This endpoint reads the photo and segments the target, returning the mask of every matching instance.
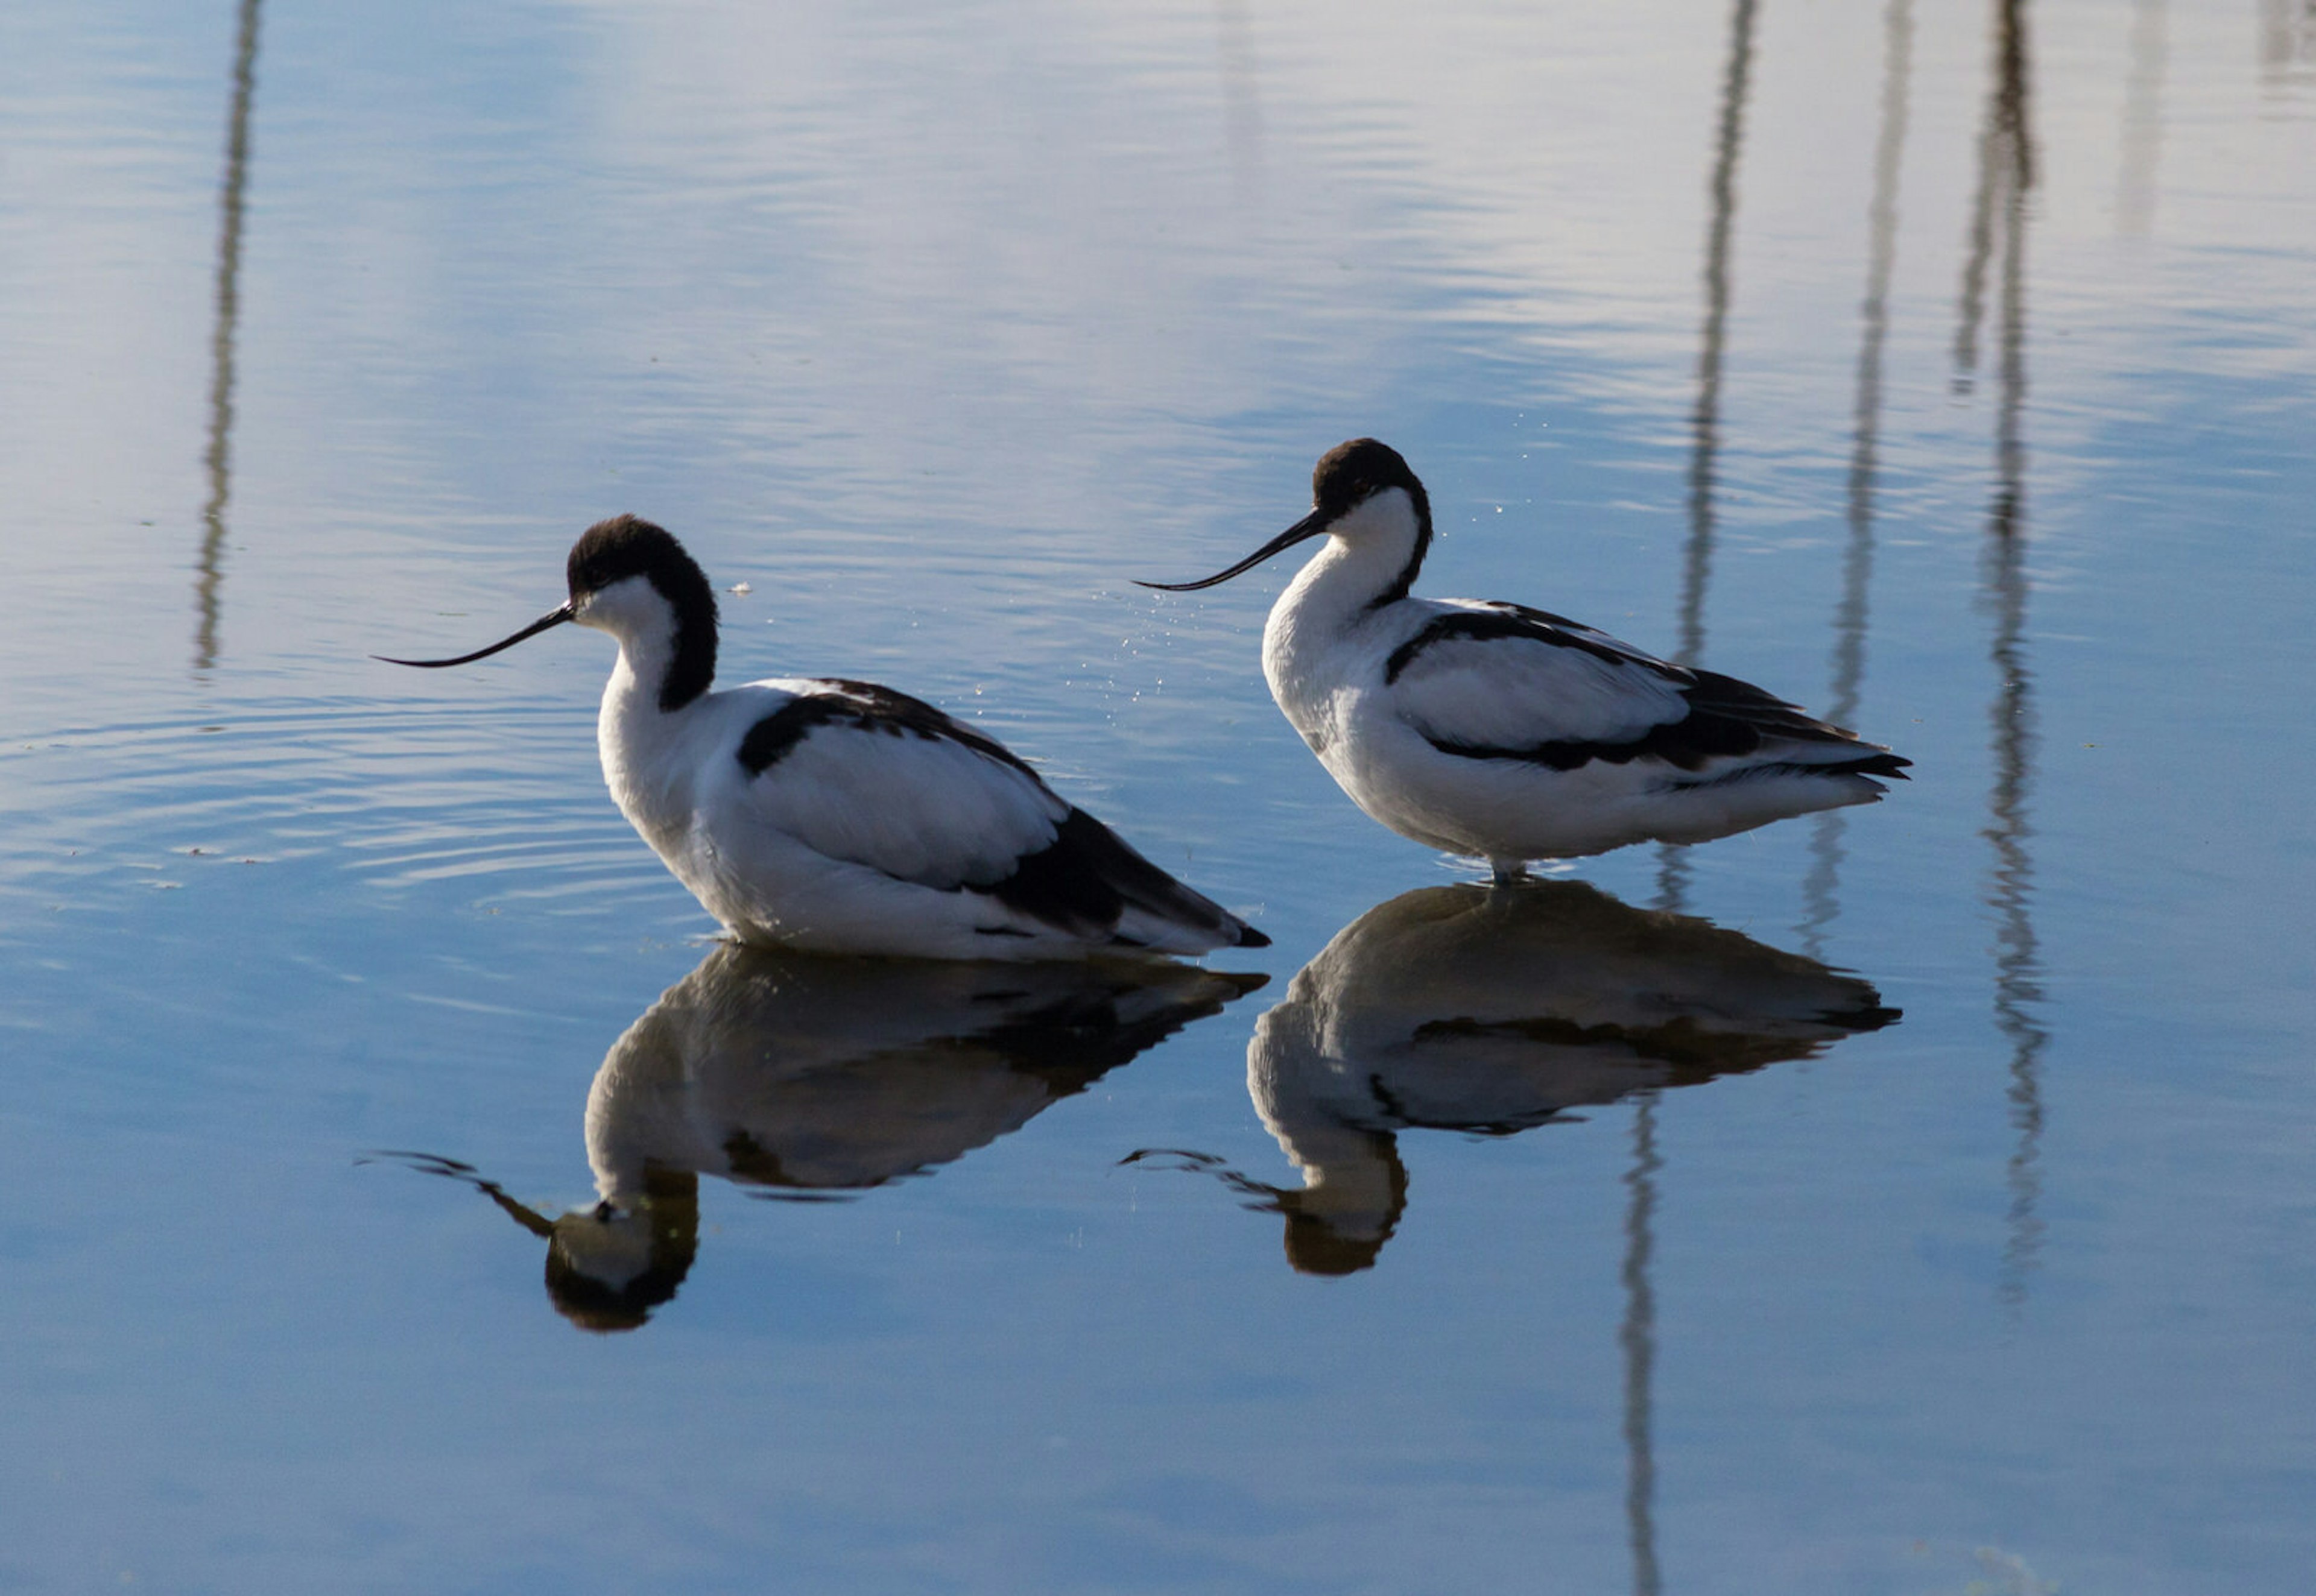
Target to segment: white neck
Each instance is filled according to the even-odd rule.
[[[1248,1092],[1260,1119],[1305,1179],[1308,1212],[1386,1216],[1394,1201],[1392,1178],[1395,1160],[1368,1127],[1360,1123],[1360,1109],[1371,1109],[1353,1068],[1325,1051],[1320,1037],[1327,1018],[1304,984],[1307,971],[1292,986],[1286,1000],[1259,1018],[1248,1052]]]
[[[620,652],[606,686],[599,714],[599,750],[606,783],[621,810],[646,838],[655,841],[688,822],[692,774],[688,762],[676,756],[681,725],[708,700],[705,695],[675,710],[663,710],[660,697],[675,654],[676,616],[672,607],[642,579],[630,579],[594,594],[578,621],[616,637]]]
[[[584,1117],[586,1151],[600,1196],[624,1209],[644,1195],[646,1165],[652,1154],[671,1151],[655,1144],[664,1140],[656,1111],[686,1076],[680,1038],[668,1014],[669,995],[665,994],[610,1047],[592,1084]]]
[[[1401,580],[1415,548],[1421,530],[1412,503],[1403,490],[1393,489],[1378,494],[1333,523],[1321,549],[1304,567],[1273,607],[1265,628],[1263,660],[1266,678],[1281,708],[1307,739],[1322,732],[1332,684],[1341,674],[1327,668],[1328,656],[1376,613],[1373,606]]]
[[[1335,1221],[1349,1233],[1376,1235],[1388,1223],[1397,1201],[1395,1154],[1389,1137],[1339,1123],[1313,1121],[1296,1124],[1273,1123],[1269,1127],[1305,1182],[1301,1210]]]

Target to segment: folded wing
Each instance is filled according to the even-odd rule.
[[[1470,758],[1517,759],[1566,772],[1599,760],[1617,765],[1650,758],[1686,772],[1702,772],[1732,760],[1773,760],[1894,776],[1906,762],[1740,679],[1665,662],[1589,626],[1515,604],[1448,604],[1386,661],[1385,679],[1402,715],[1441,751]]]
[[[758,815],[817,852],[931,889],[978,891],[1033,919],[1078,936],[1188,951],[1232,941],[1260,946],[1259,935],[1144,858],[1098,820],[1053,793],[1029,766],[997,741],[921,701],[877,685],[835,678],[770,683],[796,696],[748,730],[737,750]]]
[[[1071,808],[1002,745],[917,699],[876,685],[833,678],[771,682],[796,696],[749,728],[736,753],[749,776],[751,805],[765,821],[826,856],[868,866],[902,880],[940,890],[987,885],[1011,873],[1020,859],[1050,845]]]

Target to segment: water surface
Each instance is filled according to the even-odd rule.
[[[2313,865],[2302,826],[2316,492],[2316,19],[2294,0],[1465,6],[1425,18],[1386,6],[435,6],[373,13],[241,4],[28,12],[0,69],[0,468],[10,485],[0,764],[4,1188],[0,1581],[13,1589],[684,1591],[2299,1591],[2315,1555]],[[1150,854],[1268,929],[1273,947],[1133,981],[736,962],[603,794],[591,740],[602,640],[563,632],[468,671],[418,678],[366,657],[473,648],[555,603],[568,541],[623,509],[671,526],[726,591],[726,678],[816,670],[886,679],[1001,735]],[[1430,484],[1441,530],[1426,589],[1537,603],[1802,697],[1918,761],[1891,802],[1678,853],[1627,849],[1504,904],[1350,808],[1268,703],[1254,641],[1283,569],[1180,598],[1129,585],[1215,570],[1301,514],[1315,455],[1361,432],[1396,443]],[[647,1217],[623,1231],[594,1216],[608,1186]]]

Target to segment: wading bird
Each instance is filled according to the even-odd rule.
[[[1589,856],[1646,839],[1684,844],[1711,840],[1799,813],[1876,801],[1911,762],[1733,677],[1668,662],[1575,621],[1515,604],[1411,596],[1434,532],[1426,490],[1396,450],[1363,438],[1328,451],[1314,469],[1313,511],[1247,558],[1201,581],[1145,586],[1182,592],[1215,586],[1309,538],[1327,539],[1271,608],[1264,634],[1263,670],[1278,705],[1341,786],[1371,818],[1430,847],[1488,861],[1499,881],[1519,876],[1528,860]]]
[[[1055,794],[1027,764],[995,740],[922,702],[878,685],[839,678],[779,678],[714,692],[718,615],[708,579],[669,532],[629,515],[591,527],[569,552],[566,602],[502,642],[457,659],[387,662],[432,669],[477,661],[566,621],[610,634],[620,647],[599,713],[598,740],[603,773],[618,806],[681,882],[737,939],[825,952],[1031,960],[1121,952],[1195,954],[1220,946],[1267,946],[1269,938],[1144,858],[1100,822]]]

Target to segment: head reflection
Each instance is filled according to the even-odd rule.
[[[584,1140],[600,1201],[552,1219],[526,1207],[466,1166],[423,1156],[406,1161],[474,1185],[547,1244],[546,1286],[556,1307],[581,1328],[601,1332],[636,1329],[678,1291],[698,1252],[699,1175],[725,1179],[761,1197],[829,1201],[950,1162],[1009,1133],[1197,1018],[1212,1014],[1265,979],[1156,962],[1012,964],[815,956],[723,945],[665,993],[611,1046],[595,1077],[586,1107]]]
[[[623,1209],[606,1201],[563,1215],[548,1225],[545,1281],[550,1301],[575,1326],[607,1334],[641,1327],[655,1308],[673,1298],[696,1256],[699,1213],[697,1177],[691,1172],[666,1172],[647,1179],[637,1199]]]
[[[1345,1274],[1372,1266],[1400,1219],[1409,1192],[1396,1133],[1417,1127],[1504,1136],[1552,1122],[1572,1110],[1813,1055],[1845,1035],[1884,1026],[1898,1018],[1868,983],[1694,918],[1635,909],[1581,882],[1534,882],[1510,888],[1447,887],[1416,890],[1376,908],[1337,935],[1259,1022],[1249,1051],[1249,1087],[1256,1110],[1301,1177],[1299,1190],[1259,1184],[1199,1155],[1170,1154],[1217,1175],[1284,1218],[1288,1263],[1303,1273]]]

